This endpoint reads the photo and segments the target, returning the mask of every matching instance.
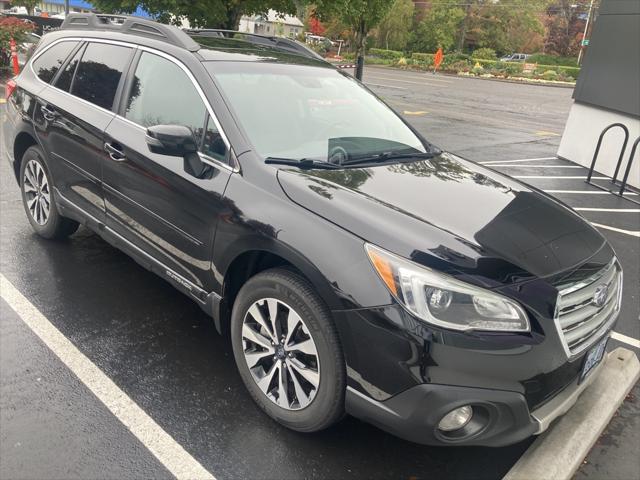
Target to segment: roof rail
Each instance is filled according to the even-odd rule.
[[[239,35],[243,36],[242,40],[253,44],[271,47],[284,51],[319,60],[326,61],[323,57],[302,43],[290,38],[283,37],[269,36],[252,33],[231,30],[219,29],[190,29],[184,31],[194,37],[202,36],[203,37],[216,37],[235,38]]]
[[[182,30],[174,26],[164,24],[151,20],[139,17],[125,15],[113,14],[78,13],[70,13],[66,17],[60,28],[61,29],[95,30],[106,31],[113,31],[151,38],[169,43],[186,49],[193,52],[198,50],[202,47]]]

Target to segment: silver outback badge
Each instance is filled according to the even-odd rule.
[[[603,284],[596,287],[592,300],[593,304],[598,307],[602,307],[605,303],[608,295],[608,285]]]

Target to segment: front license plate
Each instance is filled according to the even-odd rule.
[[[580,375],[579,383],[581,383],[587,376],[590,372],[602,359],[606,350],[606,347],[608,339],[608,335],[600,340],[597,344],[593,346],[585,356],[581,374]]]

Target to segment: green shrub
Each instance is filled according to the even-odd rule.
[[[397,62],[395,60],[387,59],[376,57],[370,56],[366,56],[365,64],[376,65],[393,65]]]
[[[557,66],[564,66],[577,67],[577,57],[565,57],[538,53],[530,56],[526,61],[529,63],[535,63],[544,65]]]
[[[573,80],[577,80],[578,76],[580,72],[580,67],[560,66],[558,68],[558,72],[563,75]]]
[[[447,66],[447,70],[458,73],[459,72],[467,72],[471,70],[471,66],[468,61],[463,60],[459,60]]]
[[[406,66],[407,64],[407,59],[404,57],[398,58],[397,65],[402,66]]]
[[[479,48],[474,50],[471,56],[474,60],[480,59],[491,60],[497,60],[497,56],[495,50],[488,48]]]
[[[475,65],[477,63],[486,68],[491,68],[503,62],[498,62],[497,60],[479,59],[473,59],[472,62]]]
[[[403,57],[403,52],[398,51],[381,49],[375,48],[370,48],[368,52],[370,56],[391,60],[397,60]]]
[[[469,55],[461,53],[462,52],[453,52],[444,55],[443,64],[446,63],[452,64],[453,63],[464,60],[469,61],[472,59]]]
[[[428,65],[432,65],[433,63],[433,59],[434,55],[433,54],[425,53],[419,53],[415,52],[417,53],[412,53],[411,58],[419,62],[424,63]]]
[[[505,73],[509,76],[516,76],[522,73],[523,69],[523,65],[522,63],[514,62],[502,62],[506,64],[504,69]]]
[[[482,66],[474,66],[470,72],[477,76],[482,74],[486,72]]]
[[[559,75],[557,74],[559,73],[554,70],[546,70],[542,75],[542,77],[546,80],[557,80]]]

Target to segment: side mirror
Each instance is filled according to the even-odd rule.
[[[157,154],[176,156],[184,157],[184,156],[198,152],[198,145],[191,129],[185,126],[179,125],[157,125],[148,128],[146,132],[146,141],[150,151]]]

